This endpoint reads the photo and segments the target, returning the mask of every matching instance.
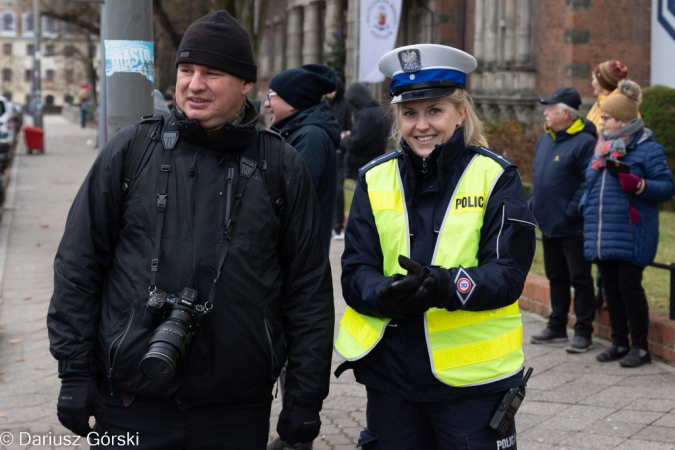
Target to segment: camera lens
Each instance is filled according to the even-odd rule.
[[[148,350],[141,361],[140,366],[141,372],[152,381],[160,383],[166,382],[172,379],[179,361],[185,354],[191,339],[190,330],[193,325],[192,316],[187,312],[180,309],[173,309],[167,319],[157,327],[149,343]]]

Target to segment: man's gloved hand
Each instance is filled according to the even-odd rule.
[[[635,175],[631,173],[619,173],[619,179],[622,189],[626,192],[631,193],[635,193],[642,189],[644,185],[644,180]]]
[[[86,436],[92,429],[89,424],[89,416],[94,415],[97,421],[104,428],[108,428],[108,422],[95,379],[92,375],[83,373],[71,373],[63,375],[62,384],[57,403],[57,415],[62,425],[76,434],[82,436]]]
[[[283,407],[277,426],[277,431],[281,440],[290,445],[294,445],[298,443],[308,443],[313,441],[318,435],[320,430],[321,424],[320,416],[318,411],[301,410],[297,409],[290,410]]]

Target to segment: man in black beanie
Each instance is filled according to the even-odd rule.
[[[269,86],[268,100],[264,104],[271,114],[272,126],[279,131],[289,144],[296,148],[306,163],[316,191],[323,221],[323,242],[328,250],[333,226],[337,179],[336,149],[340,142],[340,125],[327,103],[322,101],[323,96],[335,90],[337,81],[335,74],[328,66],[317,64],[308,64],[276,74],[271,80]]]
[[[214,11],[188,27],[177,53],[176,105],[172,112],[119,131],[103,149],[74,200],[55,260],[54,291],[47,319],[51,352],[57,360],[62,386],[57,405],[58,420],[67,428],[82,437],[90,433],[89,416],[96,416],[93,436],[106,434],[115,447],[178,449],[215,448],[264,449],[267,444],[273,387],[287,358],[286,394],[277,430],[288,443],[310,442],[319,434],[322,402],[328,393],[334,324],[332,283],[320,213],[310,176],[300,155],[276,135],[263,136],[256,110],[246,98],[256,79],[256,67],[247,33],[226,11]],[[285,188],[280,197],[270,187],[278,179]],[[129,163],[138,169],[126,178]]]

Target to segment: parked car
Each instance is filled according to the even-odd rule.
[[[23,106],[20,104],[15,102],[11,102],[13,118],[16,126],[15,129],[15,139],[17,139],[19,132],[22,128],[23,124]]]
[[[4,171],[8,166],[11,158],[11,150],[15,140],[17,127],[14,117],[14,109],[11,102],[6,98],[0,95],[0,173]]]

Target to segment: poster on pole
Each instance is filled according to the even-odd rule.
[[[384,81],[385,77],[378,70],[379,59],[387,52],[394,48],[399,26],[402,0],[361,0],[360,11],[359,44],[359,58],[358,81],[364,83],[376,83]]]
[[[675,88],[675,48],[675,0],[652,0],[652,29],[651,36],[652,40],[651,53],[651,85],[662,85]]]

